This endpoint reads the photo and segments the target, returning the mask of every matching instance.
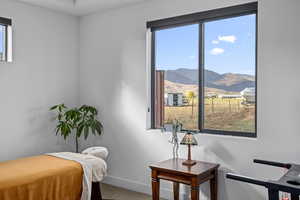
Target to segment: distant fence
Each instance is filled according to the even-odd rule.
[[[243,98],[222,98],[210,97],[206,97],[205,100],[205,111],[208,112],[214,113],[221,112],[240,112],[241,110],[241,109],[245,108],[245,105],[241,104],[245,101],[244,100]]]
[[[204,108],[206,113],[232,113],[239,112],[243,110],[252,108],[256,104],[254,103],[249,103],[242,97],[234,98],[236,97],[229,97],[231,98],[225,97],[217,97],[211,96],[213,97],[205,97],[204,102]],[[189,109],[193,106],[192,105],[190,101],[186,101],[186,98],[184,98],[184,104],[180,106],[171,106],[165,105],[165,107],[174,108],[174,109],[178,108]],[[196,113],[197,111],[198,104],[198,100],[196,97],[194,103],[194,109]]]

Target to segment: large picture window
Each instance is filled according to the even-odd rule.
[[[256,137],[256,69],[257,3],[251,3],[242,5],[160,20],[148,22],[147,26],[151,31],[152,44],[151,57],[151,110],[151,128],[160,128],[176,119],[182,123],[184,129],[206,133]]]

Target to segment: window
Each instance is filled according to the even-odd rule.
[[[176,119],[182,123],[184,129],[198,132],[239,136],[256,137],[256,31],[257,3],[251,3],[242,5],[171,18],[149,22],[147,24],[151,37],[151,105],[149,111],[151,118],[151,128],[160,128]]]
[[[5,61],[6,47],[6,26],[0,25],[0,61]]]
[[[12,47],[11,43],[12,39],[11,38],[12,34],[11,29],[11,20],[6,18],[1,18],[0,16],[0,62],[9,62],[13,59],[11,59],[12,55]]]

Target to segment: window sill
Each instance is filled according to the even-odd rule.
[[[194,134],[204,136],[220,137],[227,138],[246,139],[252,139],[256,140],[257,138],[257,134],[255,133],[237,132],[223,131],[207,130],[203,130],[201,133],[200,131]],[[161,129],[157,129],[149,128],[151,129],[146,129],[146,132],[149,133],[162,133]],[[167,132],[164,133],[172,133],[167,131]]]

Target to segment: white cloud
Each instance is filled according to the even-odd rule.
[[[253,70],[243,70],[238,73],[242,74],[255,75],[255,71]]]
[[[233,35],[230,35],[226,36],[218,36],[218,40],[221,41],[233,43],[235,42],[237,38],[235,38],[237,37]]]
[[[188,57],[190,58],[189,59],[193,60],[194,58],[195,60],[196,56],[192,55]]]
[[[217,40],[212,40],[212,44],[219,44],[219,41]]]
[[[213,55],[219,55],[223,53],[224,53],[225,50],[221,48],[214,48],[209,52]]]

